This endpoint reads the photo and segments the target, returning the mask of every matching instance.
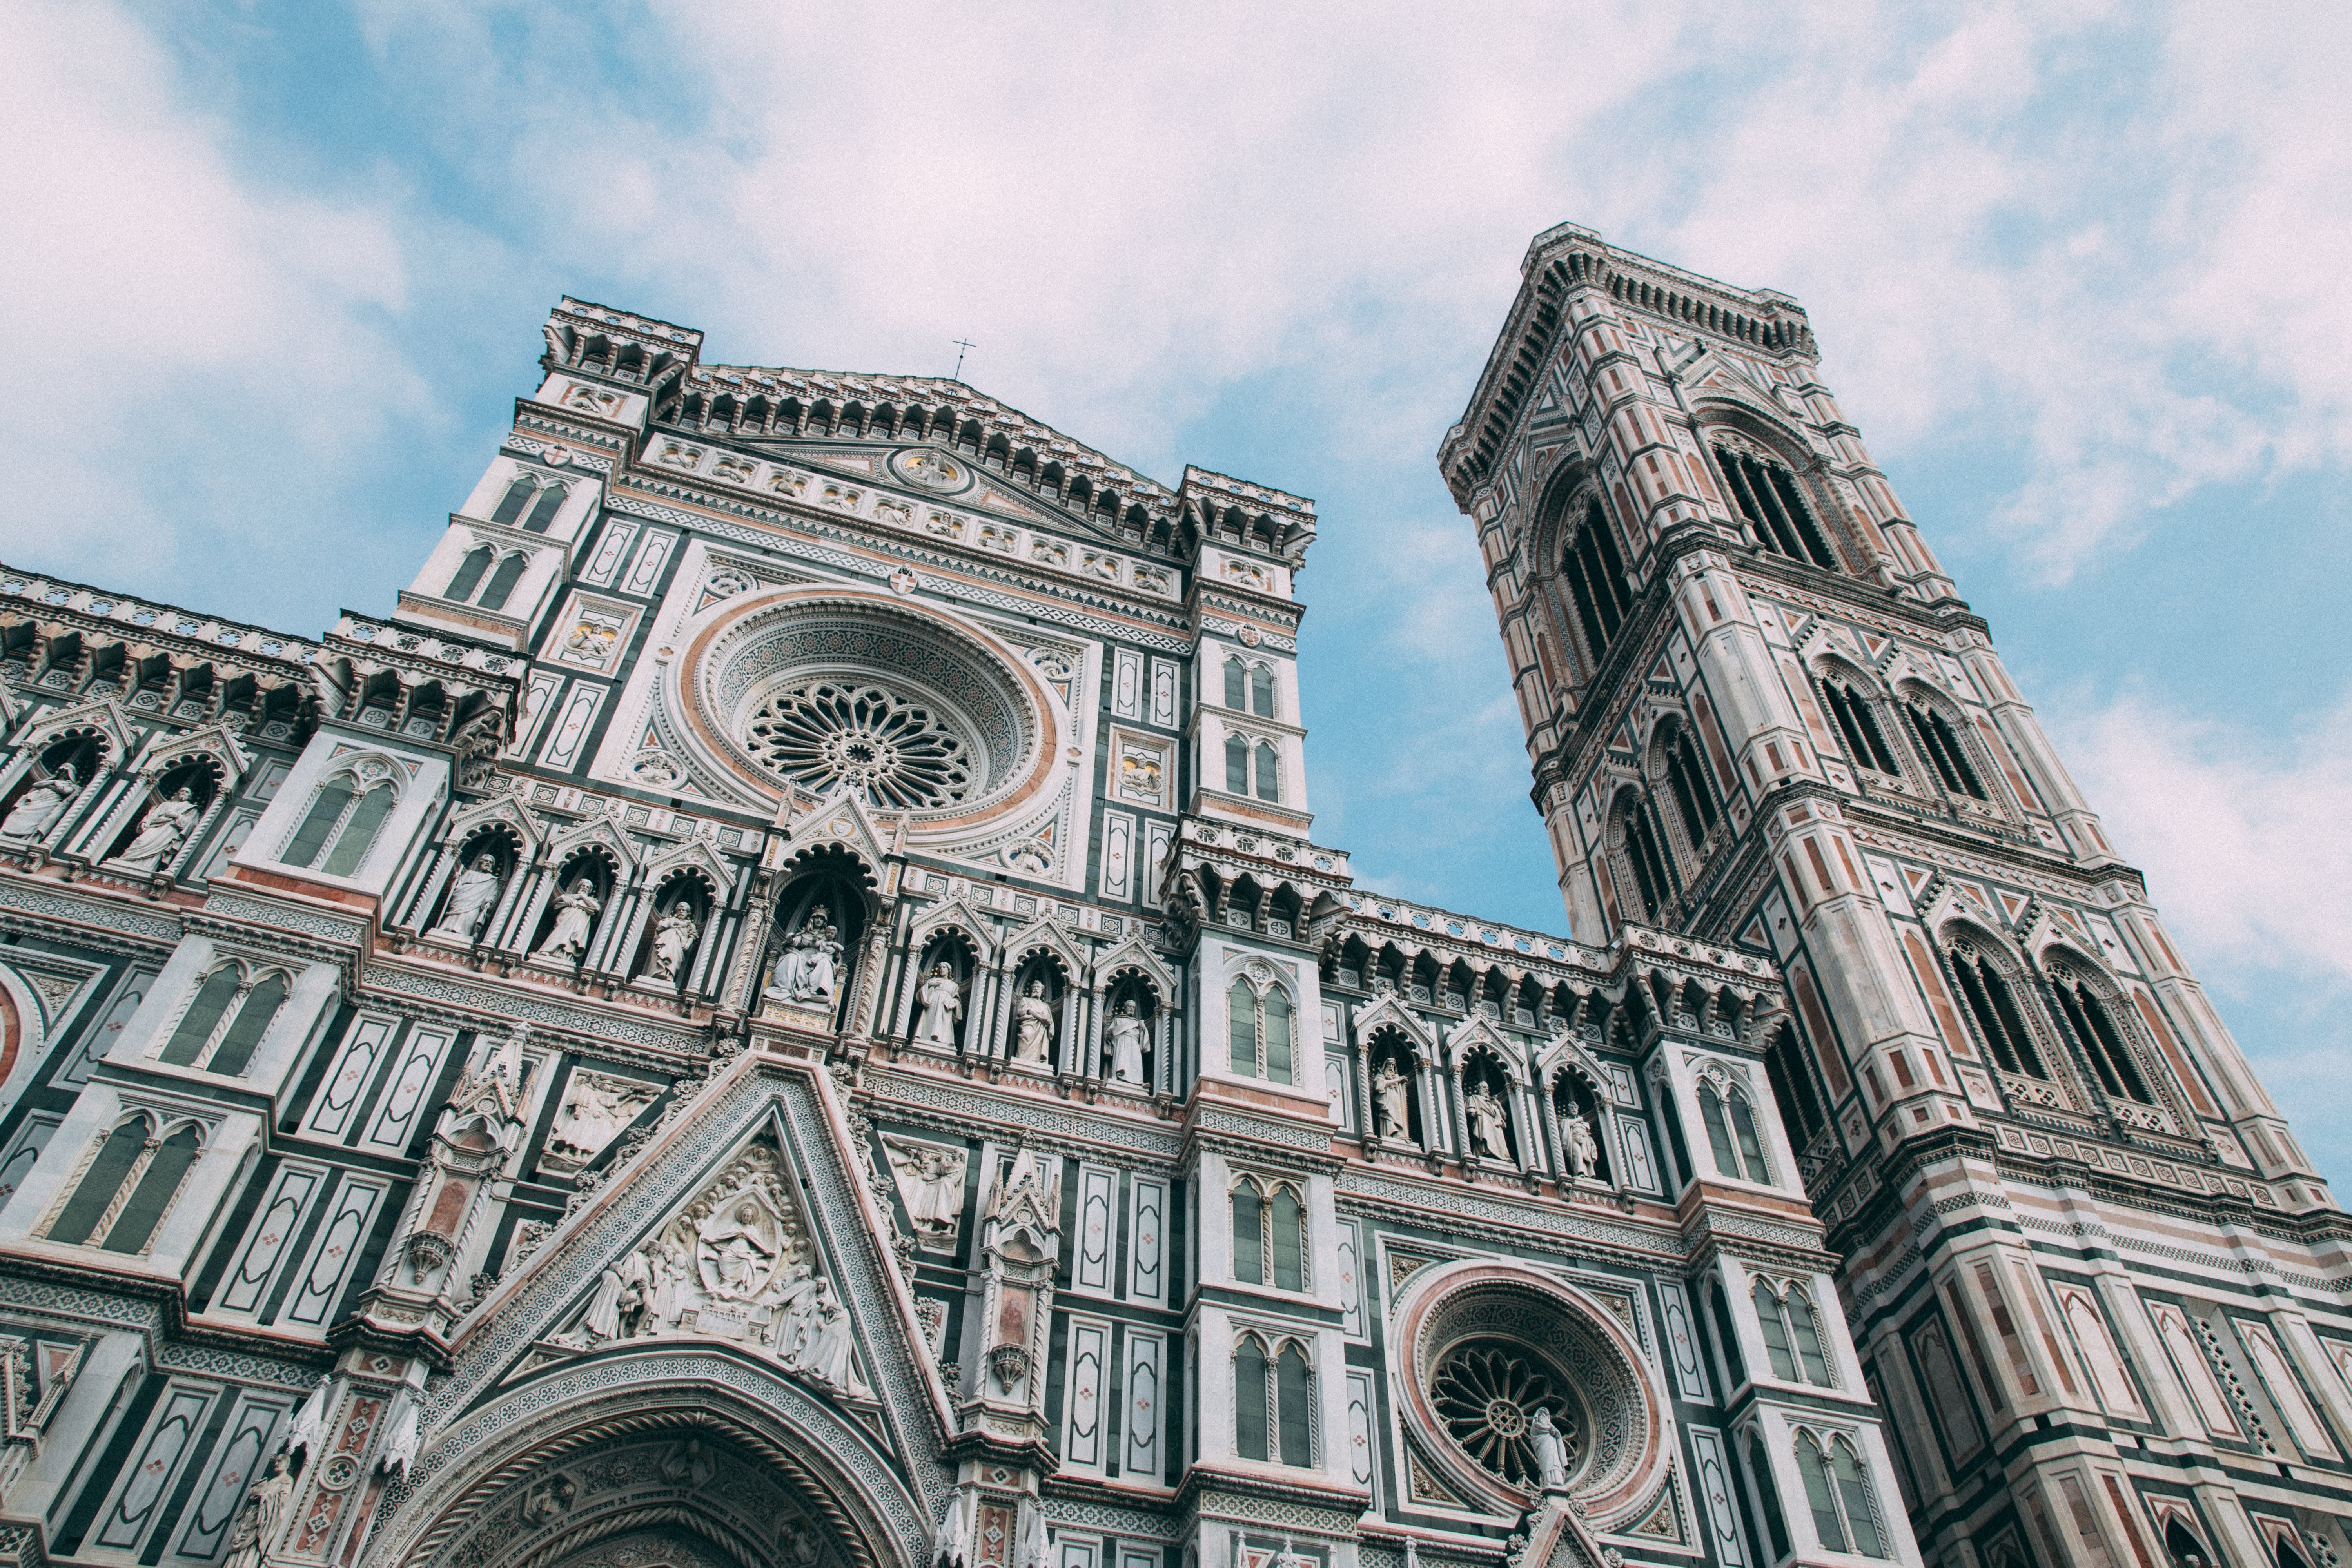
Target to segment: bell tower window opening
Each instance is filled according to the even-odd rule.
[[[1244,664],[1238,657],[1230,657],[1224,661],[1223,675],[1224,706],[1237,711],[1246,710],[1245,691],[1247,680]]]
[[[1833,1386],[1816,1319],[1809,1297],[1801,1286],[1791,1283],[1784,1290],[1775,1291],[1768,1282],[1759,1278],[1754,1285],[1752,1299],[1774,1375],[1787,1382],[1802,1382],[1824,1387]]]
[[[488,572],[494,558],[494,552],[487,545],[476,547],[464,557],[442,596],[449,600],[461,603],[470,602],[482,579]]]
[[[1792,473],[1778,462],[1764,461],[1724,445],[1714,445],[1713,452],[1727,489],[1762,546],[1771,552],[1827,570],[1836,570],[1838,563],[1798,489]]]
[[[1720,814],[1715,795],[1688,729],[1678,728],[1664,748],[1665,775],[1689,842],[1695,855],[1716,826]]]
[[[1988,797],[1958,735],[1941,711],[1913,701],[1902,704],[1903,713],[1921,751],[1948,791],[1983,801]]]
[[[1275,716],[1275,682],[1272,668],[1263,662],[1252,667],[1250,673],[1251,710],[1258,717],[1271,718]]]
[[[1314,1466],[1313,1379],[1307,1357],[1297,1341],[1284,1341],[1279,1351],[1270,1357],[1265,1342],[1255,1333],[1242,1334],[1234,1355],[1235,1449],[1241,1458],[1309,1468]]]
[[[1561,573],[1570,588],[1592,667],[1597,668],[1632,609],[1632,598],[1622,558],[1597,499],[1588,497],[1584,517],[1562,554]]]
[[[1305,1263],[1307,1253],[1304,1205],[1297,1189],[1287,1183],[1276,1183],[1269,1193],[1254,1178],[1244,1178],[1234,1187],[1232,1197],[1234,1273],[1238,1282],[1299,1293],[1307,1288]]]
[[[1260,742],[1256,746],[1255,754],[1257,797],[1263,800],[1278,803],[1280,797],[1280,771],[1278,754],[1271,742]]]
[[[2053,987],[2059,1004],[2060,1012],[2109,1096],[2150,1105],[2156,1102],[2142,1074],[2101,998],[2078,980],[2062,973],[2053,977]]]
[[[1622,856],[1630,868],[1642,908],[1636,917],[1652,921],[1664,921],[1677,892],[1654,795],[1627,799],[1622,809]]]
[[[167,1136],[158,1138],[149,1114],[141,1111],[113,1128],[96,1151],[75,1192],[46,1235],[47,1240],[64,1245],[92,1245],[115,1253],[143,1253],[203,1146],[203,1133],[196,1122],[183,1122]]]
[[[1818,1438],[1809,1431],[1799,1435],[1795,1454],[1821,1546],[1829,1551],[1848,1552],[1874,1558],[1885,1556],[1869,1489],[1851,1442],[1842,1435],[1832,1439],[1825,1453]]]
[[[2000,1068],[2008,1072],[2047,1081],[2051,1077],[2036,1048],[2004,974],[1985,957],[1965,947],[1957,947],[1948,955],[1966,1008]]]
[[[1825,679],[1821,688],[1825,703],[1854,763],[1891,776],[1900,777],[1901,770],[1867,700],[1855,688],[1835,679]]]
[[[1811,1078],[1810,1069],[1792,1027],[1784,1023],[1775,1033],[1764,1054],[1767,1079],[1790,1146],[1800,1152],[1809,1147],[1825,1123],[1824,1113]]]

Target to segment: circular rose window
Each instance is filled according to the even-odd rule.
[[[961,803],[974,779],[966,760],[972,751],[947,712],[876,684],[819,680],[772,692],[753,710],[747,726],[745,746],[766,766],[823,795],[845,783],[875,805],[894,809],[939,807]]]
[[[918,830],[1018,807],[1048,786],[1060,749],[1058,711],[1052,695],[1022,659],[981,628],[912,601],[854,589],[797,588],[730,597],[680,652],[676,675],[687,740],[693,749],[761,792],[772,795],[786,782],[822,797],[846,789],[877,810],[912,814]]]
[[[1533,1445],[1537,1411],[1547,1411],[1565,1442],[1571,1468],[1577,1457],[1578,1405],[1571,1400],[1567,1374],[1526,1345],[1511,1341],[1479,1339],[1456,1343],[1441,1355],[1432,1377],[1431,1400],[1449,1436],[1486,1470],[1516,1486],[1531,1489],[1540,1483],[1540,1468]]]
[[[1599,1530],[1633,1516],[1654,1496],[1672,1451],[1665,1402],[1624,1325],[1591,1294],[1546,1271],[1513,1262],[1467,1260],[1423,1269],[1412,1277],[1397,1302],[1397,1336],[1408,1357],[1400,1401],[1407,1429],[1423,1456],[1459,1490],[1510,1512],[1530,1506],[1543,1481],[1535,1436],[1546,1416],[1562,1442],[1568,1489]]]

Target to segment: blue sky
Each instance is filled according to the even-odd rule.
[[[1803,300],[1826,350],[1825,374],[1973,603],[2258,1065],[2339,1184],[2352,1192],[2352,1131],[2331,1095],[2352,1058],[2352,686],[2338,605],[2352,567],[2352,316],[2336,302],[2352,229],[2352,135],[2339,104],[2352,39],[2344,6],[1591,5],[1459,11],[1435,27],[1424,7],[1189,5],[1161,17],[1097,8],[232,3],[17,3],[0,10],[0,239],[20,462],[0,506],[5,559],[300,631],[392,602],[531,380],[542,311],[562,291],[699,326],[721,360],[940,375],[968,336],[967,380],[1166,481],[1191,461],[1318,498],[1303,673],[1318,831],[1386,890],[1557,931],[1563,923],[1472,542],[1431,460],[1498,329],[1529,236],[1565,218],[1684,267]]]

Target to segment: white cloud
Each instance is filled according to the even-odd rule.
[[[2263,972],[2308,988],[2315,980],[2331,992],[2352,984],[2352,697],[2284,744],[2135,693],[2053,723],[2058,747],[2122,853],[2147,874],[2150,897],[2185,947],[2240,971]]]
[[[0,513],[0,546],[14,562],[171,597],[218,552],[247,560],[291,520],[331,520],[387,423],[429,416],[430,400],[386,323],[406,303],[409,270],[391,213],[379,205],[269,192],[236,169],[231,128],[192,104],[169,57],[118,8],[26,1],[0,9],[0,127],[11,152],[0,164],[0,323],[12,345],[0,381],[35,467],[22,471]]]

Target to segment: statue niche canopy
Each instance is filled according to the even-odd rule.
[[[1057,706],[1023,659],[979,626],[910,602],[857,590],[800,588],[727,599],[690,637],[670,678],[686,739],[706,762],[766,795],[792,786],[822,797],[847,789],[877,811],[908,814],[915,829],[950,827],[1022,808],[1050,785],[1062,739]]]

